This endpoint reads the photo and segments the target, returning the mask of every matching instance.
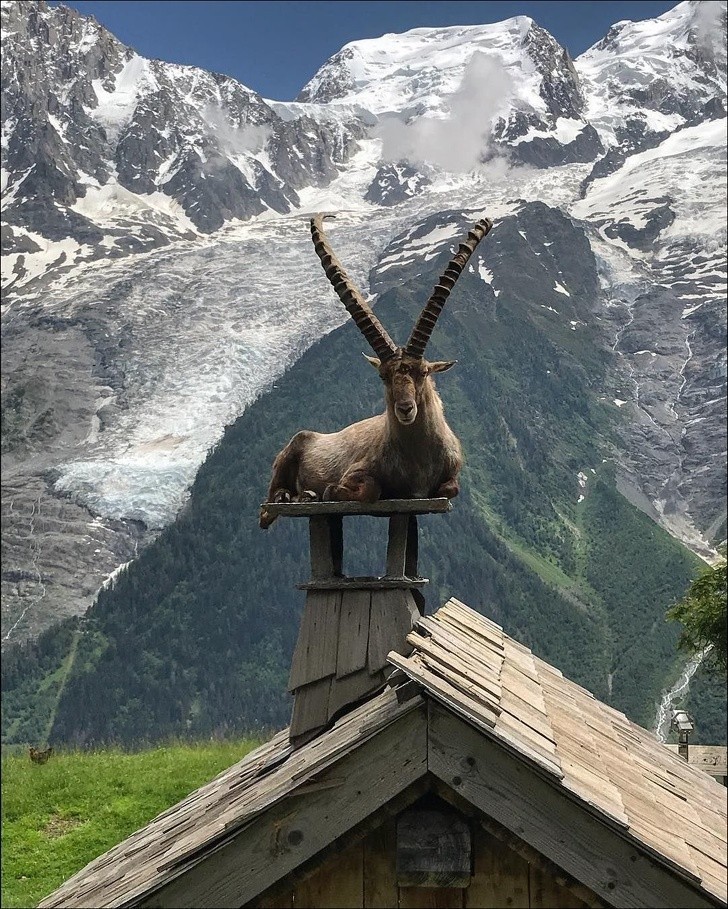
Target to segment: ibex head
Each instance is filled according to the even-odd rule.
[[[365,357],[378,371],[385,384],[387,403],[401,424],[408,425],[415,422],[422,396],[430,384],[430,375],[449,369],[455,361],[428,362],[424,357],[424,351],[447,298],[476,247],[493,226],[488,218],[479,220],[470,231],[440,278],[418,319],[404,348],[396,345],[352,282],[334,254],[324,235],[322,223],[324,215],[317,215],[311,221],[311,232],[315,248],[329,280],[365,338],[378,357]]]

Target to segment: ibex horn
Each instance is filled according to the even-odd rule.
[[[478,221],[468,233],[467,239],[459,244],[459,250],[450,261],[445,271],[440,278],[416,323],[404,351],[406,355],[419,359],[423,357],[426,346],[429,341],[437,320],[450,293],[461,273],[478,244],[493,227],[491,219],[485,218]]]
[[[327,276],[340,299],[367,341],[381,360],[384,361],[398,355],[398,349],[363,297],[356,289],[333,252],[325,237],[322,224],[324,216],[319,214],[311,219],[311,233],[315,249]]]

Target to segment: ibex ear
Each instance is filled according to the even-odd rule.
[[[377,370],[379,370],[381,363],[380,359],[363,353],[363,355],[368,362]]]
[[[434,373],[439,372],[443,372],[449,369],[455,365],[458,361],[438,361],[434,362],[431,362],[428,364],[430,371]]]

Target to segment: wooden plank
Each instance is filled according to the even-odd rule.
[[[638,907],[705,907],[715,905],[715,899],[665,865],[642,844],[632,841],[626,832],[618,833],[600,818],[567,796],[556,782],[543,777],[530,766],[506,753],[500,746],[431,700],[429,707],[428,766],[432,773],[465,798],[590,889],[608,904]]]
[[[710,745],[696,745],[690,744],[688,751],[688,764],[704,771],[713,776],[722,777],[728,775],[728,746]],[[664,746],[677,755],[678,744],[669,744]]]
[[[470,909],[529,909],[529,865],[523,858],[478,826],[475,831],[474,877],[465,895],[465,908]]]
[[[495,675],[482,663],[472,663],[462,659],[449,649],[440,645],[434,637],[428,638],[415,632],[407,636],[408,640],[422,657],[425,664],[433,663],[447,668],[451,674],[458,674],[471,684],[476,683],[493,703],[498,713],[501,696],[501,687]]]
[[[348,590],[343,592],[340,611],[339,634],[336,668],[337,679],[365,668],[367,664],[367,656],[370,618],[371,594],[369,590]]]
[[[372,694],[386,684],[386,679],[383,671],[372,675],[366,667],[341,679],[333,678],[328,704],[328,719],[333,718],[342,708],[353,705],[358,701]]]
[[[232,840],[214,852],[206,855],[182,876],[173,880],[140,905],[181,909],[244,905],[386,804],[427,773],[427,725],[423,707],[418,707],[401,716],[355,750],[346,754],[318,777],[319,783],[330,779],[344,779],[344,784],[312,793],[292,806],[288,800],[273,805],[264,813],[239,831]]]
[[[287,690],[292,691],[304,685],[320,680],[336,673],[337,663],[338,633],[341,595],[338,591],[320,591],[307,593],[297,644],[293,655]]]
[[[310,517],[309,525],[311,572],[312,579],[325,579],[342,575],[343,543],[342,519],[340,515],[328,516],[320,515]]]
[[[457,888],[429,888],[405,887],[398,890],[400,909],[461,909],[464,905],[464,890]]]
[[[539,868],[529,867],[529,875],[530,909],[583,909],[587,905],[567,889],[554,880],[548,873]]]
[[[364,897],[366,906],[366,888],[369,887],[370,899],[375,896],[376,888],[381,885],[384,875],[382,865],[376,865],[376,880],[367,881],[366,862],[370,840],[383,830],[391,830],[394,837],[394,818],[402,811],[421,798],[430,789],[430,780],[424,775],[418,780],[346,833],[338,838],[323,851],[304,862],[265,891],[258,899],[265,899],[271,907],[276,906],[277,893],[282,894],[284,898],[301,883],[317,872],[325,857],[343,853],[355,844],[360,844],[364,850],[364,880],[365,892]],[[392,862],[392,889],[387,897],[376,901],[377,909],[397,906],[397,889],[394,874],[394,845],[391,852]],[[253,906],[255,901],[246,907]]]
[[[294,904],[298,907],[316,907],[316,909],[361,909],[363,905],[363,851],[361,843],[355,843],[340,854],[335,854],[325,861],[317,871],[295,888]]]
[[[380,500],[374,503],[344,502],[278,503],[263,503],[270,516],[291,517],[310,517],[316,515],[366,515],[388,517],[393,514],[399,513],[418,514],[445,513],[452,510],[451,500],[445,498],[436,498],[432,499],[398,499]]]
[[[439,613],[434,616],[424,616],[418,624],[445,646],[449,646],[454,652],[464,651],[477,656],[484,665],[499,678],[503,661],[503,651],[498,649],[483,639],[475,639],[470,630],[456,622],[444,621],[436,617]]]
[[[424,665],[421,658],[416,656],[412,658],[406,659],[391,651],[388,662],[401,669],[412,679],[424,685],[428,692],[461,715],[487,726],[493,729],[497,718],[495,713],[488,714],[484,712],[481,716],[477,709],[474,701],[447,681],[436,675]]]
[[[409,514],[396,514],[389,517],[388,538],[386,561],[386,576],[402,577],[407,575],[405,568],[407,548],[407,539],[409,519]]]
[[[329,701],[333,677],[328,677],[298,688],[294,693],[294,703],[289,731],[291,741],[313,730],[324,727],[327,723],[329,718]]]
[[[372,591],[368,647],[368,667],[371,674],[378,672],[388,664],[387,656],[392,651],[408,653],[411,649],[406,640],[407,636],[420,616],[411,594],[405,590]]]
[[[363,852],[364,908],[369,909],[391,909],[398,905],[398,897],[396,873],[396,840],[395,819],[391,818],[377,830],[370,834],[364,841]]]
[[[417,516],[410,513],[408,522],[405,567],[404,574],[409,577],[417,577],[418,571],[418,553],[419,549],[418,540],[418,527]]]
[[[401,814],[397,820],[397,880],[399,888],[412,887],[464,888],[470,885],[472,862],[472,837],[468,819],[449,807],[425,808],[416,806]]]
[[[294,905],[294,893],[293,889],[288,889],[284,891],[279,891],[267,897],[264,895],[261,899],[255,900],[248,904],[247,909],[293,909]]]
[[[449,802],[462,810],[469,810],[474,813],[476,823],[503,846],[522,858],[529,866],[538,868],[548,874],[558,883],[583,902],[583,904],[594,909],[604,909],[605,905],[595,894],[531,847],[492,819],[487,817],[466,802],[451,789],[445,787],[439,780],[435,787],[444,800]]]
[[[309,591],[317,591],[358,589],[375,591],[376,590],[386,590],[420,588],[425,586],[430,582],[425,578],[391,577],[367,577],[347,577],[317,580],[296,585],[297,589]]]

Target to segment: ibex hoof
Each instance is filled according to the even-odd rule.
[[[302,503],[308,502],[317,501],[319,498],[316,492],[311,490],[304,490],[298,498],[298,501]]]
[[[277,504],[284,503],[291,503],[291,495],[289,491],[285,489],[278,489],[274,494],[271,500],[272,502]]]

